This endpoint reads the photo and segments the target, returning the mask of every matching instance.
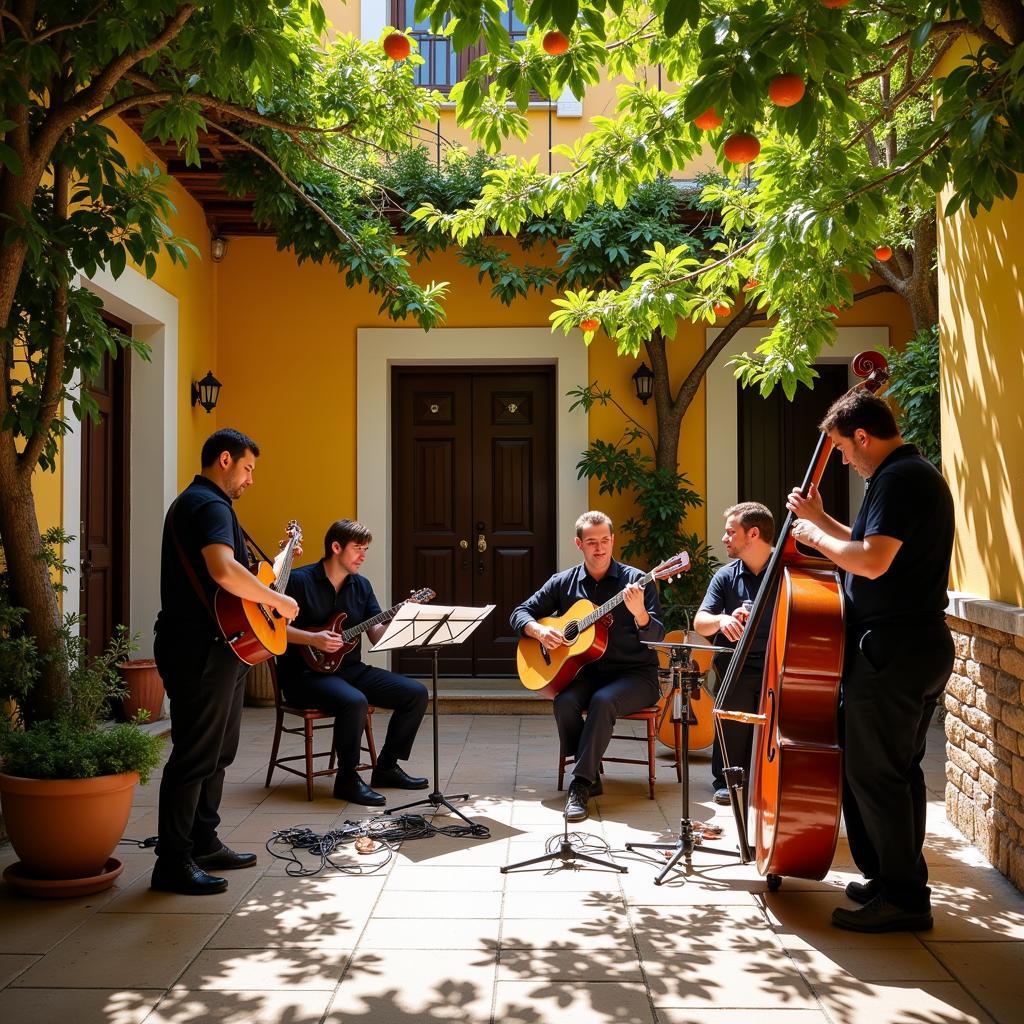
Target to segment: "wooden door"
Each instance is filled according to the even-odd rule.
[[[428,586],[436,591],[438,604],[479,606],[492,603],[497,606],[469,641],[442,653],[440,668],[446,675],[513,676],[516,638],[507,623],[511,610],[555,571],[554,390],[553,368],[481,372],[465,369],[396,368],[393,372],[393,601],[414,588]],[[396,671],[425,675],[431,662],[421,654],[395,656]]]
[[[760,501],[768,506],[780,527],[786,513],[785,499],[792,488],[801,485],[819,436],[818,425],[833,401],[848,390],[848,368],[842,364],[819,364],[814,367],[819,374],[813,390],[798,386],[794,402],[787,400],[781,388],[776,387],[768,398],[762,398],[757,390],[738,386],[739,501]],[[836,455],[830,459],[822,481],[821,492],[826,510],[841,521],[848,521],[849,499],[849,470]]]
[[[128,442],[130,357],[125,352],[115,360],[106,354],[99,374],[85,385],[99,407],[99,418],[95,422],[87,416],[82,423],[80,552],[80,613],[82,617],[82,634],[87,639],[89,654],[96,655],[104,649],[117,624],[128,622],[128,538],[129,534],[128,489],[129,448]],[[130,334],[131,325],[104,314],[105,318],[124,333]]]

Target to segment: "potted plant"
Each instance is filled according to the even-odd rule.
[[[109,726],[105,719],[112,702],[124,696],[125,687],[116,669],[133,648],[125,630],[121,626],[102,656],[90,658],[75,616],[64,617],[58,650],[43,652],[20,628],[23,612],[11,604],[5,587],[0,585],[0,696],[7,699],[6,712],[0,719],[0,805],[9,837],[20,861],[6,869],[3,879],[21,890],[43,897],[85,895],[109,887],[124,867],[112,854],[127,825],[135,784],[146,781],[158,763],[162,739],[140,730],[138,721]],[[55,713],[45,720],[23,721],[21,704],[39,675],[39,668],[46,658],[66,658],[67,688]]]
[[[151,659],[132,659],[118,663],[116,667],[125,687],[126,692],[121,701],[121,707],[124,719],[129,722],[139,720],[154,721],[162,717],[165,689],[155,661]]]

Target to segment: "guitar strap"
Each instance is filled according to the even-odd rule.
[[[167,517],[169,531],[185,573],[201,602],[215,624],[218,622],[207,595],[198,578],[194,568],[188,558],[179,539],[175,523],[175,516],[178,499],[177,497],[168,510]]]

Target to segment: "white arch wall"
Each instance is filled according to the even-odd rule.
[[[132,357],[129,445],[129,558],[130,562],[129,631],[139,634],[137,657],[152,656],[152,626],[159,608],[159,560],[163,515],[177,492],[177,437],[178,299],[130,267],[117,280],[103,270],[90,279],[80,278],[78,283],[98,295],[109,312],[133,325],[133,336],[151,346],[150,361]],[[64,611],[79,612],[78,568],[82,554],[79,540],[81,499],[81,429],[74,418],[63,445],[62,519],[65,532],[76,538],[64,547],[65,560],[77,570],[67,581]]]

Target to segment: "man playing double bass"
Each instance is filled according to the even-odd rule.
[[[953,505],[950,490],[939,472],[900,436],[892,412],[883,399],[859,389],[835,401],[820,425],[843,460],[868,482],[864,501],[852,529],[827,514],[814,487],[806,498],[795,488],[786,505],[799,518],[792,525],[793,538],[820,551],[844,571],[847,637],[842,692],[845,779],[843,809],[851,852],[866,881],[849,883],[845,892],[861,909],[836,908],[831,921],[837,927],[864,932],[924,930],[932,927],[927,868],[923,855],[926,821],[926,792],[921,764],[932,713],[951,672],[954,655],[952,639],[944,618],[953,538]]]

